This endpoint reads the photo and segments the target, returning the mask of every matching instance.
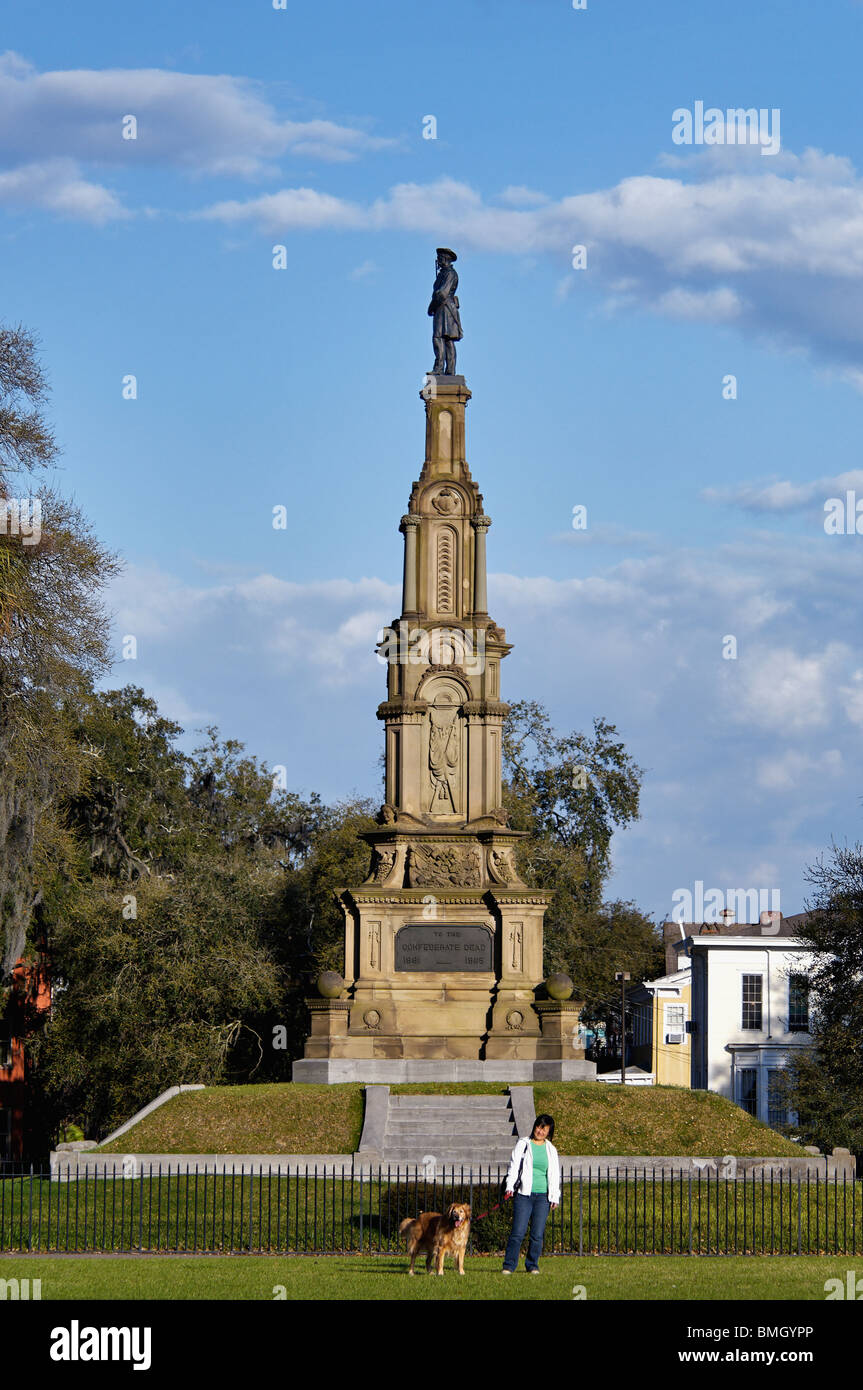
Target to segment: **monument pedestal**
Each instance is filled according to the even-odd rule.
[[[351,995],[348,1027],[340,1036],[331,1035],[329,1055],[335,1058],[477,1060],[492,1059],[535,1060],[540,1054],[542,1027],[533,1006],[537,979],[541,977],[541,923],[548,897],[528,891],[505,891],[491,885],[457,891],[389,888],[378,892],[367,885],[342,895],[346,921],[346,983]],[[463,836],[470,848],[477,846],[477,877],[486,877],[487,856],[495,853],[500,864],[500,840],[514,840],[512,833],[493,837],[494,849],[470,835]],[[459,841],[450,833],[444,842],[421,846],[425,857],[435,851],[449,854]],[[321,1055],[307,1048],[305,1056]]]

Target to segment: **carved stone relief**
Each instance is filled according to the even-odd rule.
[[[408,878],[410,887],[480,887],[482,880],[481,852],[477,846],[448,845],[429,845],[417,843],[410,846],[408,861]]]
[[[523,922],[512,922],[511,939],[512,950],[511,965],[512,971],[516,973],[522,973],[523,969]]]
[[[432,787],[431,801],[428,808],[430,813],[455,814],[457,810],[457,772],[460,755],[460,732],[457,709],[447,705],[441,705],[430,709],[429,752],[429,770]]]
[[[495,882],[502,885],[522,883],[514,864],[512,857],[512,852],[509,848],[499,849],[489,849],[488,862],[489,877]]]

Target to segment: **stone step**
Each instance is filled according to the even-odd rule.
[[[505,1174],[517,1136],[509,1093],[482,1095],[396,1094],[390,1092],[381,1156],[383,1164],[407,1165],[416,1169],[419,1180],[423,1180],[423,1159],[433,1155],[437,1170],[455,1168],[458,1178],[463,1167],[466,1174],[483,1174],[497,1182],[499,1168]]]
[[[420,1116],[387,1115],[386,1120],[386,1134],[403,1134],[407,1129],[416,1134],[450,1134],[454,1137],[464,1134],[514,1134],[517,1130],[508,1114],[499,1119],[485,1119],[485,1116],[470,1116],[456,1122],[448,1122],[437,1115]]]
[[[456,1144],[444,1141],[437,1142],[427,1136],[421,1140],[402,1140],[385,1144],[381,1160],[385,1162],[394,1156],[407,1154],[418,1161],[429,1155],[433,1155],[442,1161],[449,1161],[451,1154],[460,1157],[467,1152],[481,1159],[496,1162],[503,1156],[509,1161],[514,1145],[499,1142],[485,1143]]]
[[[464,1108],[475,1110],[490,1110],[509,1109],[510,1101],[508,1094],[494,1095],[476,1095],[460,1096],[437,1094],[422,1095],[418,1094],[391,1094],[389,1098],[389,1108],[437,1108],[458,1110]]]
[[[405,1135],[400,1134],[386,1137],[383,1149],[384,1159],[391,1152],[409,1147],[414,1151],[445,1153],[456,1149],[460,1151],[467,1149],[485,1152],[506,1150],[509,1155],[517,1141],[515,1136],[502,1136],[498,1135],[454,1137],[450,1135],[441,1134]]]
[[[456,1150],[452,1148],[417,1148],[412,1145],[404,1145],[397,1144],[387,1150],[381,1160],[384,1169],[388,1163],[415,1163],[421,1174],[424,1159],[432,1155],[438,1168],[458,1168],[462,1164],[484,1169],[491,1167],[493,1180],[498,1174],[498,1169],[504,1169],[500,1176],[504,1176],[509,1165],[511,1156],[511,1148],[467,1148]]]

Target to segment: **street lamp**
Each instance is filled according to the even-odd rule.
[[[615,975],[615,980],[620,982],[621,986],[621,1023],[620,1034],[621,1056],[621,1084],[625,1087],[625,989],[626,983],[630,981],[630,972],[619,971]]]

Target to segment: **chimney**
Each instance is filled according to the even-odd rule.
[[[783,920],[783,913],[779,910],[761,910],[759,918],[759,923],[762,927],[767,926],[777,926]]]
[[[724,927],[734,925],[736,917],[735,910],[732,908],[725,908],[719,913],[721,922]]]

